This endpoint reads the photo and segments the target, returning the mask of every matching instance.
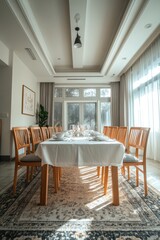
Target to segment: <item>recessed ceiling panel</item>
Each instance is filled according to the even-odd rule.
[[[84,49],[85,47],[84,56],[84,65],[85,67],[92,66],[99,66],[100,69],[108,52],[115,35],[120,24],[125,11],[127,6],[129,2],[128,0],[99,0],[101,1],[93,0],[89,0],[88,3],[87,8],[87,12],[86,23]]]
[[[69,5],[68,0],[34,0],[29,0],[29,3],[40,30],[50,54],[53,63],[53,67],[55,68],[60,66],[64,66],[69,69],[72,65],[71,44],[70,26],[69,11]]]

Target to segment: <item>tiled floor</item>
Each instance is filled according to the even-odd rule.
[[[14,166],[14,161],[1,161],[0,164],[0,192],[2,192],[8,187],[13,184]],[[155,188],[160,192],[160,162],[155,161],[151,160],[147,160],[147,174],[148,184],[152,185]],[[24,168],[19,171],[19,174],[22,174],[25,170],[25,168]]]

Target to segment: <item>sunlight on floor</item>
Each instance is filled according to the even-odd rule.
[[[92,201],[84,206],[88,207],[90,209],[96,209],[94,210],[98,211],[102,209],[108,205],[109,205],[111,204],[110,197],[104,196],[102,196],[98,198],[98,201],[97,199],[93,201]]]

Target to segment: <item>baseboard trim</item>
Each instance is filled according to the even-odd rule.
[[[14,159],[9,156],[11,155],[0,155],[0,161],[10,161]]]

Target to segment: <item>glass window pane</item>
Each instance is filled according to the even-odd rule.
[[[62,126],[62,102],[55,102],[54,105],[54,126]]]
[[[83,122],[86,127],[88,128],[86,129],[96,130],[96,103],[84,103],[84,118]]]
[[[65,96],[68,97],[79,97],[80,93],[79,95],[79,89],[77,88],[66,88],[65,91]]]
[[[68,103],[68,129],[71,129],[71,125],[75,125],[79,124],[79,104],[73,103]]]
[[[84,97],[96,97],[96,89],[84,89],[83,93]]]
[[[102,102],[101,105],[101,133],[103,130],[103,126],[107,125],[111,125],[111,112],[110,114],[111,103],[109,102]]]
[[[109,88],[101,88],[100,91],[100,97],[111,97],[111,89]]]
[[[62,88],[55,88],[54,95],[54,97],[62,97]]]

